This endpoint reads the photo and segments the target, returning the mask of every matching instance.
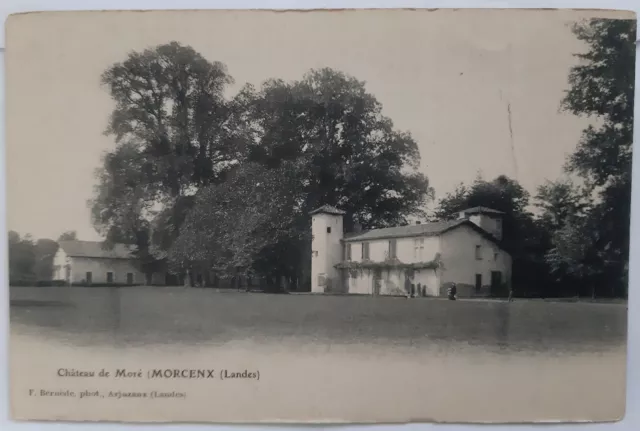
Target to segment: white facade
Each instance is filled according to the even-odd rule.
[[[471,227],[466,225],[462,225],[456,228],[446,232],[440,236],[442,267],[441,285],[445,288],[439,294],[444,295],[447,286],[451,283],[456,283],[459,296],[471,296],[478,287],[477,282],[479,281],[479,294],[488,294],[491,286],[492,272],[500,272],[501,283],[510,284],[512,260],[510,255],[495,243],[479,233]]]
[[[69,257],[61,247],[54,257],[54,279],[59,280],[64,280],[70,284],[106,284],[110,283],[117,284],[145,284],[145,276],[137,267],[134,259],[109,258],[83,257]]]
[[[456,283],[459,296],[486,296],[494,289],[511,285],[511,256],[498,245],[494,234],[501,234],[501,219],[493,213],[486,217],[482,214],[474,214],[463,220],[442,225],[435,230],[427,226],[394,229],[397,235],[377,238],[375,230],[366,235],[344,238],[342,230],[342,215],[322,213],[312,215],[312,292],[387,295],[444,296],[451,283]]]

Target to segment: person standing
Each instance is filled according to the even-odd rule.
[[[449,289],[448,294],[448,299],[451,300],[456,300],[457,290],[456,284],[454,283],[453,282]]]

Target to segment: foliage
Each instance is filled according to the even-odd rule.
[[[607,274],[608,283],[611,287],[609,294],[624,295],[626,290],[626,273],[628,265],[630,224],[631,176],[635,59],[636,21],[595,19],[576,24],[573,30],[577,38],[586,43],[587,51],[576,55],[582,61],[571,70],[569,77],[570,89],[567,93],[562,105],[564,109],[575,114],[597,118],[597,125],[592,125],[585,130],[576,150],[569,159],[566,167],[567,171],[579,175],[597,198],[583,223],[564,227],[554,241],[553,255],[565,262],[567,271],[584,279],[599,273]],[[585,269],[585,258],[593,268]],[[588,258],[599,255],[599,259]]]
[[[240,269],[244,272],[250,270],[257,255],[266,247],[283,239],[294,239],[299,233],[293,229],[296,216],[300,215],[298,203],[299,197],[296,193],[296,169],[289,169],[289,164],[283,164],[279,169],[269,169],[256,164],[248,163],[240,166],[231,173],[225,183],[208,186],[197,193],[194,207],[189,213],[180,231],[180,235],[171,248],[169,254],[169,262],[177,269],[189,269],[196,267],[206,270],[213,268],[229,273]]]
[[[374,270],[378,269],[383,270],[409,270],[432,269],[434,270],[440,268],[442,264],[440,256],[438,253],[433,260],[427,261],[407,263],[401,261],[397,259],[387,259],[383,261],[373,261],[369,260],[355,261],[347,261],[339,263],[335,268],[350,270]]]
[[[34,257],[35,261],[34,266],[34,271],[36,279],[41,281],[48,280],[52,280],[53,276],[53,264],[55,255],[59,247],[57,242],[49,239],[38,239],[35,244],[34,251]]]
[[[278,80],[266,81],[259,92],[253,91],[250,116],[256,136],[255,143],[249,147],[249,158],[267,166],[277,166],[281,160],[299,160],[305,196],[302,206],[306,212],[325,204],[336,206],[347,212],[347,230],[357,221],[366,229],[407,223],[406,216],[422,214],[424,205],[432,193],[426,177],[418,172],[420,157],[417,144],[410,134],[394,130],[392,120],[382,115],[382,105],[366,90],[364,82],[340,72],[327,68],[308,72],[301,80],[288,83]]]
[[[550,232],[556,231],[576,217],[583,216],[589,211],[593,204],[588,188],[578,186],[568,179],[553,181],[547,181],[537,188],[537,193],[535,197],[535,205],[541,211],[539,222]]]
[[[17,232],[11,231],[8,234],[9,273],[10,282],[32,282],[36,280],[35,271],[35,245],[31,236],[26,234],[22,239]]]
[[[233,82],[222,63],[208,61],[191,48],[173,42],[140,52],[132,52],[124,62],[114,64],[102,74],[102,83],[116,103],[105,133],[115,138],[118,147],[104,157],[103,166],[97,173],[98,185],[91,203],[93,223],[97,230],[106,237],[109,244],[120,242],[136,244],[141,258],[147,265],[154,262],[153,241],[157,239],[156,250],[166,251],[170,243],[176,238],[180,223],[184,220],[192,199],[188,199],[200,188],[223,180],[224,175],[239,159],[242,146],[243,127],[239,122],[239,112],[243,112],[242,99],[229,101],[223,96],[227,86]]]
[[[247,117],[250,123],[253,144],[248,147],[248,159],[269,168],[278,168],[281,163],[294,162],[302,189],[299,204],[302,215],[324,204],[336,206],[346,211],[345,230],[351,230],[356,222],[366,229],[404,224],[411,215],[422,216],[424,206],[432,194],[427,178],[418,171],[420,161],[418,147],[410,134],[394,130],[392,121],[382,114],[382,107],[375,97],[366,91],[365,84],[352,77],[330,69],[310,70],[301,80],[289,83],[279,80],[268,80],[258,91],[249,87],[244,90],[245,98],[251,100]],[[310,245],[308,217],[297,221],[295,225],[296,235],[270,245],[258,256],[254,266],[267,275],[271,272],[295,280],[303,278],[308,268],[306,253]]]
[[[77,232],[75,231],[66,231],[59,236],[58,241],[73,241],[77,240]]]

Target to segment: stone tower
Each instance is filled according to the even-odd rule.
[[[320,293],[332,291],[339,291],[341,282],[340,271],[334,267],[343,260],[343,217],[345,212],[328,205],[323,206],[311,212],[312,222],[311,273],[311,291],[315,293]]]

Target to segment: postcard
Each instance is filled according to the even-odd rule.
[[[7,21],[6,90],[11,413],[13,420],[152,422],[277,423],[535,422],[616,421],[625,415],[628,285],[636,19],[634,12],[598,10],[388,9],[289,11],[256,10],[41,12],[12,15]]]

